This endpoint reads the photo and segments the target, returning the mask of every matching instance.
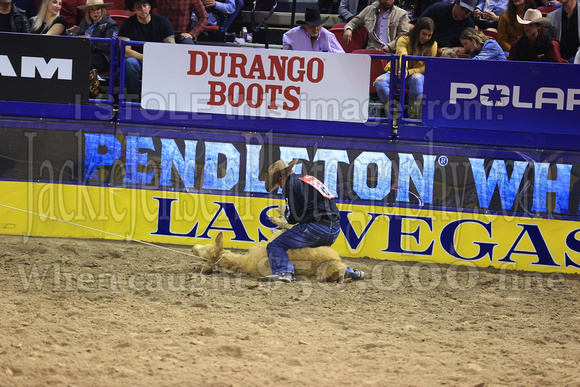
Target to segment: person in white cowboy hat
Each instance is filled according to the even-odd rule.
[[[290,50],[341,53],[345,52],[334,34],[323,28],[323,24],[328,20],[328,17],[322,19],[318,8],[307,8],[305,11],[305,20],[297,21],[298,26],[290,30],[283,35],[283,49]]]
[[[78,27],[72,27],[71,32],[76,35],[98,38],[117,38],[119,29],[118,23],[111,18],[106,9],[114,4],[112,3],[106,3],[102,0],[88,0],[86,4],[78,6],[78,9],[85,11],[85,17]],[[91,68],[95,69],[99,72],[108,72],[110,67],[110,46],[106,43],[92,43],[91,62]]]
[[[568,62],[562,59],[560,53],[559,43],[551,38],[545,31],[545,28],[550,26],[551,22],[548,18],[542,16],[541,12],[536,9],[528,9],[525,13],[523,19],[518,15],[517,22],[523,25],[524,33],[511,47],[508,60],[527,61],[555,62],[566,63]]]
[[[283,160],[278,160],[269,167],[265,187],[269,193],[282,188],[282,193],[286,201],[286,209],[284,215],[288,222],[296,225],[268,243],[267,248],[268,257],[272,273],[272,279],[284,282],[290,282],[295,280],[295,273],[294,266],[288,257],[287,251],[291,249],[333,245],[340,232],[340,216],[339,211],[333,199],[334,197],[330,191],[324,184],[314,177],[309,175],[295,174],[292,169],[300,160],[294,159],[288,164]]]

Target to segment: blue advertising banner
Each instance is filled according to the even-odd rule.
[[[577,134],[578,120],[580,116],[580,66],[569,64],[522,62],[511,61],[503,62],[436,58],[436,60],[427,60],[426,67],[424,91],[426,95],[423,111],[423,119],[426,125],[454,128],[486,129],[500,131],[572,135]]]
[[[219,195],[277,197],[266,192],[264,182],[268,166],[278,159],[291,160],[298,157],[301,161],[294,171],[311,175],[324,182],[339,202],[363,205],[460,211],[577,220],[580,207],[580,156],[579,152],[539,151],[528,149],[503,149],[487,147],[455,147],[447,144],[387,143],[382,141],[327,139],[304,136],[271,136],[266,134],[224,133],[194,130],[183,131],[157,126],[118,125],[115,132],[104,125],[61,125],[55,130],[23,129],[15,126],[0,128],[0,134],[12,141],[0,145],[0,157],[6,161],[0,171],[0,180],[19,181],[40,181],[62,184],[101,186]]]

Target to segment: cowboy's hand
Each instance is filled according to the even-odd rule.
[[[473,16],[475,19],[479,19],[482,18],[482,13],[483,15],[482,11],[476,8],[473,12]]]
[[[284,204],[280,204],[277,209],[278,212],[280,216],[284,217],[286,212],[286,205]]]
[[[214,7],[216,5],[216,1],[214,0],[203,0],[203,3],[206,8],[209,7]]]
[[[283,229],[289,229],[293,227],[293,225],[290,225],[286,219],[282,217],[269,217],[269,220],[274,224],[279,227]]]
[[[181,33],[180,35],[183,41],[183,39],[194,39],[192,35],[188,33]]]
[[[352,30],[350,29],[346,29],[344,32],[343,36],[343,40],[347,43],[351,43],[350,42],[352,39]]]

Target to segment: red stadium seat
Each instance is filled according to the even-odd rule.
[[[353,30],[351,42],[347,43],[343,40],[344,30],[344,25],[347,23],[341,23],[333,26],[329,31],[334,34],[346,53],[350,53],[354,50],[360,49],[364,49],[367,44],[367,37],[368,33],[366,27],[362,27],[354,31]]]
[[[125,7],[124,0],[111,0],[111,1],[113,4],[111,8],[107,10],[110,11],[111,9],[120,10],[125,10]]]
[[[485,29],[481,31],[488,37],[497,41],[498,39],[498,34],[497,30],[493,29]]]
[[[112,19],[114,20],[121,26],[124,21],[130,17],[134,15],[134,13],[130,11],[122,10],[110,9],[112,10],[108,10],[108,12]]]
[[[546,16],[547,15],[558,8],[559,7],[553,7],[548,6],[544,7],[540,7],[537,9],[541,12],[542,16]]]
[[[371,94],[377,91],[373,83],[376,78],[385,72],[384,68],[385,68],[389,60],[371,60],[370,79],[370,83],[369,90]],[[359,54],[382,55],[388,55],[384,51],[369,49],[357,49],[352,51],[353,54]]]

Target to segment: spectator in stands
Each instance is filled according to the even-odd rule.
[[[290,50],[325,52],[344,53],[342,47],[336,38],[334,34],[325,29],[322,25],[328,20],[328,18],[322,19],[318,8],[307,8],[305,11],[305,21],[297,21],[298,26],[290,30],[283,35],[283,49]]]
[[[25,12],[14,5],[11,0],[0,0],[0,32],[9,32],[30,33],[30,27],[28,19],[25,14]]]
[[[489,38],[483,33],[472,28],[466,28],[460,36],[460,41],[471,59],[486,60],[496,60],[505,61],[506,57],[503,50],[495,40]]]
[[[580,14],[578,11],[580,1],[576,0],[560,0],[562,7],[546,15],[551,22],[551,27],[548,31],[552,38],[558,41],[560,45],[561,56],[571,63],[574,63],[574,58],[580,51]]]
[[[169,20],[163,16],[151,13],[152,6],[155,6],[155,0],[125,0],[125,8],[136,13],[124,21],[119,32],[119,39],[152,42],[158,42],[175,43],[175,38],[173,29]],[[142,72],[143,50],[142,46],[126,46],[125,51],[126,85],[129,99],[140,99],[140,85],[139,78]]]
[[[158,12],[169,20],[175,33],[175,43],[195,44],[195,41],[203,30],[207,23],[207,14],[202,2],[202,0],[160,0],[158,6]],[[195,14],[196,21],[192,22],[191,14]]]
[[[206,10],[208,19],[207,25],[211,26],[215,26],[224,23],[227,16],[232,14],[236,8],[236,4],[235,0],[203,0],[203,4]]]
[[[348,22],[357,15],[361,13],[367,6],[372,4],[373,0],[341,0],[338,10],[339,15],[343,21]]]
[[[508,0],[480,0],[473,12],[473,17],[475,21],[476,26],[480,29],[486,29],[490,28],[497,29],[500,16],[507,10]]]
[[[378,0],[365,8],[345,25],[343,39],[348,43],[352,38],[352,31],[365,26],[368,31],[368,37],[367,48],[370,49],[382,50],[388,53],[395,51],[395,42],[397,37],[408,33],[409,29],[409,21],[408,12],[394,5],[394,0]]]
[[[409,55],[435,57],[437,52],[437,45],[435,37],[435,25],[432,19],[425,17],[417,20],[413,29],[405,35],[403,35],[397,39],[396,48],[396,56]],[[420,118],[421,114],[425,66],[425,62],[421,61],[408,61],[406,67],[406,74],[402,75],[408,78],[409,94],[409,116],[412,118]],[[386,73],[378,77],[375,81],[375,86],[380,99],[383,103],[387,103],[389,97],[390,87],[390,76],[391,62],[389,62],[385,69]]]
[[[62,5],[62,0],[44,0],[39,10],[37,15],[30,20],[31,26],[31,33],[35,34],[58,35],[64,35],[66,28],[66,19],[64,16],[60,16],[60,12]]]
[[[534,0],[509,0],[507,10],[500,17],[498,25],[498,42],[504,51],[510,51],[512,45],[517,39],[523,35],[523,25],[517,22],[516,16],[523,18],[526,10],[531,8],[535,8]]]
[[[86,4],[78,7],[86,12],[85,18],[78,27],[73,28],[73,34],[98,38],[117,38],[119,30],[119,24],[110,17],[106,9],[114,3],[104,3],[103,0],[89,0]],[[91,68],[95,69],[99,72],[108,72],[110,65],[110,48],[109,44],[103,43],[92,43],[91,62]]]
[[[518,22],[523,25],[524,35],[515,42],[512,46],[508,58],[509,60],[528,61],[554,62],[569,63],[561,57],[560,52],[559,43],[551,38],[545,31],[545,27],[549,27],[551,23],[549,19],[542,16],[541,12],[536,9],[528,9],[525,14],[523,19],[517,16]]]
[[[60,14],[65,17],[66,21],[66,25],[68,28],[80,25],[85,15],[84,11],[80,10],[78,6],[86,4],[86,0],[62,0],[62,5],[61,9]],[[37,10],[40,10],[42,0],[36,0]]]
[[[461,32],[466,28],[475,26],[470,14],[474,11],[478,0],[455,0],[453,4],[441,2],[435,3],[424,11],[421,17],[429,17],[434,21],[436,28],[436,37],[440,52],[447,47],[453,47],[456,54],[462,53],[464,50],[461,46],[459,39]]]

